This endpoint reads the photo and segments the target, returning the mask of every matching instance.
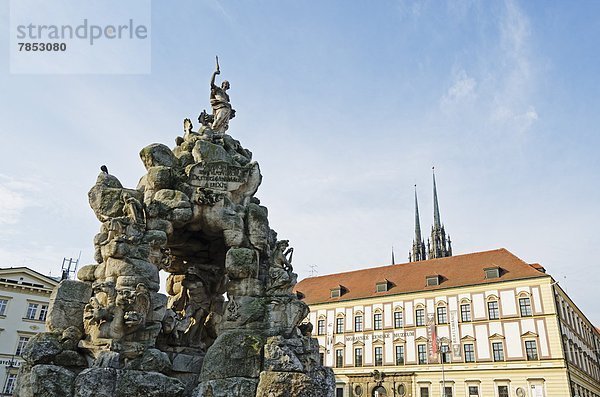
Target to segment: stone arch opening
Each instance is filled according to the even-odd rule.
[[[388,396],[387,391],[384,386],[378,386],[374,388],[372,393],[372,397],[386,397]]]
[[[217,338],[217,326],[224,312],[227,281],[225,262],[227,247],[222,237],[208,235],[201,231],[176,229],[168,240],[163,250],[162,270],[166,272],[166,291],[168,295],[165,317],[167,326],[157,339],[157,346],[163,351],[172,351],[183,347],[193,350],[200,354],[204,353]]]

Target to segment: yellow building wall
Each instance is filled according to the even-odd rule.
[[[440,296],[454,295],[466,293],[474,294],[510,288],[539,288],[539,294],[542,305],[543,313],[532,316],[537,320],[544,319],[550,359],[531,361],[520,360],[500,362],[454,363],[445,365],[445,378],[454,388],[454,397],[468,397],[467,390],[468,384],[479,385],[480,397],[496,397],[498,382],[504,382],[509,386],[510,396],[515,396],[517,388],[523,388],[526,397],[535,397],[531,389],[532,384],[544,386],[544,397],[566,397],[571,396],[569,380],[562,343],[562,337],[558,319],[552,282],[552,277],[548,277],[484,284],[432,291],[423,291],[398,295],[376,296],[364,299],[310,305],[311,312],[333,311],[362,305],[367,306],[373,305],[379,306],[401,300],[406,301],[433,299]],[[339,388],[344,385],[344,396],[352,396],[348,382],[348,375],[369,374],[376,369],[384,373],[414,373],[414,381],[411,393],[413,397],[418,397],[418,382],[431,382],[430,397],[441,396],[441,387],[442,375],[440,365],[413,365],[395,366],[385,365],[376,367],[354,367],[334,368]],[[510,321],[516,320],[514,316],[505,320]],[[481,319],[471,323],[482,323]],[[346,336],[354,333],[345,331]]]

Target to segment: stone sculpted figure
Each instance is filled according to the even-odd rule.
[[[140,224],[145,224],[144,213],[143,205],[134,197],[127,193],[123,193],[123,200],[124,202],[123,211],[127,218],[128,217],[131,223]]]
[[[199,117],[198,115],[198,120],[201,125],[205,127],[210,127],[210,126],[214,120],[214,119],[213,115],[208,114],[205,109],[200,113]]]
[[[223,81],[220,87],[215,84],[216,75],[220,75],[220,69],[217,56],[216,61],[216,69],[211,78],[211,88],[210,101],[213,111],[213,117],[212,130],[216,133],[225,133],[228,128],[229,120],[234,117],[235,113],[231,106],[229,96],[226,91],[230,88],[230,83],[226,80]]]
[[[276,242],[276,247],[273,253],[273,264],[277,267],[283,268],[285,270],[290,272],[294,270],[293,269],[291,263],[292,258],[294,249],[292,247],[288,248],[289,246],[289,240],[281,240]]]
[[[270,280],[268,289],[272,291],[287,292],[296,282],[296,276],[293,272],[291,261],[293,253],[293,248],[288,248],[289,244],[289,240],[281,240],[276,242],[275,247],[271,256],[271,265],[269,269],[269,276]]]
[[[184,128],[183,126],[184,133],[188,134],[192,132],[193,125],[190,119],[189,118],[185,118],[187,119],[184,119]]]
[[[90,336],[79,347],[89,350],[98,357],[101,351],[109,349],[114,350],[131,348],[120,343],[135,339],[132,335],[144,326],[150,306],[150,299],[149,292],[145,285],[140,283],[135,287],[116,287],[113,281],[108,281],[95,285],[93,289],[94,294],[84,309],[84,321],[85,333]]]
[[[171,296],[169,297],[168,306],[176,315],[176,325],[174,331],[179,331],[171,341],[172,344],[184,343],[191,347],[195,347],[206,348],[209,343],[211,343],[208,330],[206,329],[213,299],[208,283],[198,272],[193,266],[186,270],[186,274],[179,275],[171,274],[167,280],[167,291]]]

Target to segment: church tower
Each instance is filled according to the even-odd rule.
[[[414,262],[424,260],[426,259],[425,245],[421,235],[420,218],[419,214],[417,193],[415,184],[415,237],[413,241],[412,248],[411,252],[409,252],[409,262]]]
[[[433,188],[434,210],[434,223],[431,232],[431,236],[427,243],[428,253],[428,259],[440,258],[452,256],[452,252],[450,236],[446,236],[444,225],[440,222],[440,217],[435,176],[435,172],[433,170]]]

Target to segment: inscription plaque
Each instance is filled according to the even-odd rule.
[[[250,168],[248,168],[232,165],[225,162],[216,162],[207,164],[201,163],[197,164],[190,169],[189,176],[189,183],[194,186],[223,191],[234,191],[240,188],[244,184],[248,182]]]

